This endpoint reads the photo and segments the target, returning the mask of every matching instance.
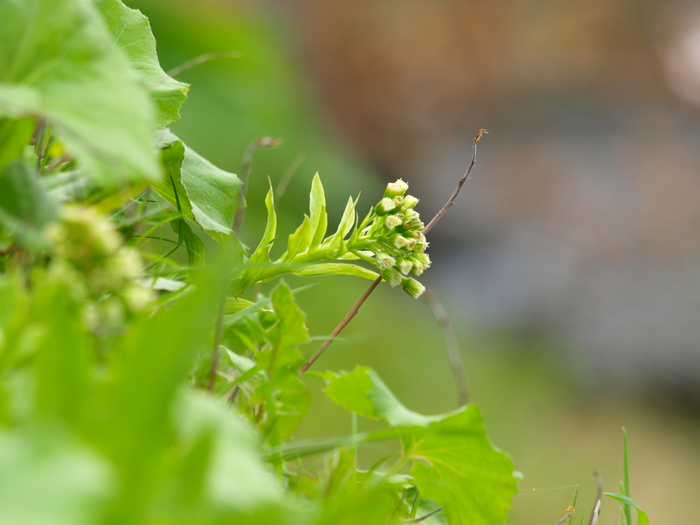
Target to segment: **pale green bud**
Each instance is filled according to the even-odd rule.
[[[419,199],[411,195],[408,195],[404,196],[404,201],[403,206],[407,209],[413,209],[418,204],[419,200]]]
[[[386,214],[390,212],[396,208],[394,201],[390,198],[385,197],[379,202],[375,208],[375,212],[381,216]]]
[[[402,283],[403,277],[400,272],[393,268],[389,268],[381,272],[382,276],[385,281],[389,283],[393,287],[395,287]]]
[[[386,217],[385,223],[386,227],[391,230],[402,224],[402,219],[398,216],[401,214],[398,214],[394,215],[390,215]]]
[[[400,272],[404,275],[407,275],[412,269],[414,265],[414,263],[408,259],[404,259],[398,263],[398,268]]]
[[[395,182],[389,183],[385,191],[385,196],[393,198],[393,197],[400,196],[404,194],[408,188],[408,184],[401,179],[399,179]]]
[[[383,270],[393,267],[396,263],[395,259],[389,255],[383,253],[379,253],[376,258],[378,267]]]
[[[425,287],[419,282],[412,278],[404,278],[401,283],[403,290],[407,292],[412,297],[416,299],[420,297],[425,291]]]

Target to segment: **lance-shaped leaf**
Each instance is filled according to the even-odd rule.
[[[58,132],[68,152],[81,162],[89,176],[102,185],[112,185],[125,181],[159,180],[160,175],[153,138],[156,128],[153,106],[148,91],[121,50],[114,45],[114,38],[90,3],[79,0],[24,0],[0,2],[0,116],[44,118]]]
[[[221,170],[182,143],[173,133],[167,131],[161,140],[163,164],[172,181],[157,184],[153,187],[171,204],[181,209],[184,216],[198,224],[203,230],[218,239],[223,235],[232,234],[231,226],[238,202],[238,194],[241,182],[235,174]]]
[[[490,525],[505,520],[516,488],[512,461],[507,455],[493,446],[486,434],[481,414],[476,406],[467,406],[452,413],[439,416],[423,416],[404,407],[371,369],[358,367],[351,373],[326,373],[327,388],[325,392],[331,400],[352,412],[389,423],[400,436],[406,457],[414,462],[410,472],[422,497],[434,500],[443,507],[449,525]]]
[[[156,119],[158,127],[162,128],[180,118],[179,111],[187,96],[188,85],[173,79],[164,72],[159,63],[156,51],[156,43],[147,18],[140,11],[126,7],[120,0],[95,0],[94,5],[100,12],[105,20],[118,48],[124,52],[134,69],[139,72],[149,91],[156,108]]]
[[[315,251],[324,239],[326,233],[328,222],[324,189],[318,173],[313,177],[310,198],[310,212],[309,219],[312,238],[309,248],[309,252]]]

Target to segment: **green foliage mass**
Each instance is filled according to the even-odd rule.
[[[380,277],[417,298],[424,289],[415,278],[430,266],[422,224],[405,182],[395,182],[361,220],[357,200],[350,197],[337,227],[330,230],[324,190],[318,174],[311,184],[309,212],[284,244],[278,237],[273,187],[266,196],[267,225],[254,249],[240,242],[235,217],[244,210],[241,179],[200,157],[165,127],[178,117],[189,87],[163,73],[147,19],[118,0],[3,0],[0,5],[0,453],[0,523],[75,524],[216,524],[388,524],[411,520],[442,507],[424,523],[487,525],[504,521],[517,485],[510,458],[489,441],[478,407],[471,405],[443,415],[423,416],[403,406],[372,369],[316,373],[328,383],[324,394],[348,413],[382,422],[384,429],[327,440],[300,441],[293,438],[311,403],[307,376],[299,371],[307,358],[299,347],[310,340],[305,315],[294,298],[302,289],[293,290],[281,278],[289,274],[314,277],[343,274],[372,280]],[[378,440],[398,443],[395,452],[372,466],[358,464],[358,450]]]

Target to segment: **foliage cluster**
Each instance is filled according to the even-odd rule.
[[[101,523],[381,524],[414,521],[430,513],[423,523],[485,525],[504,521],[517,484],[510,458],[489,441],[477,406],[469,405],[447,414],[426,417],[404,407],[371,368],[310,373],[326,382],[325,396],[352,415],[381,421],[382,430],[329,440],[297,441],[293,437],[311,402],[299,346],[310,339],[293,291],[281,278],[285,275],[318,276],[344,274],[372,280],[380,277],[417,298],[424,290],[417,277],[430,265],[417,204],[401,180],[389,185],[378,203],[360,220],[357,199],[350,198],[337,228],[329,235],[323,186],[317,175],[311,185],[309,213],[288,240],[281,257],[270,256],[278,239],[273,187],[266,197],[267,225],[255,249],[241,243],[234,220],[243,210],[241,179],[220,169],[189,148],[166,127],[177,119],[190,87],[168,76],[158,63],[155,43],[147,18],[116,0],[0,0],[0,487],[0,523],[82,524]],[[395,452],[368,467],[358,464],[358,449],[379,439],[397,443]]]

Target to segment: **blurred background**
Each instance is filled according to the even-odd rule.
[[[269,182],[289,184],[281,200],[281,223],[292,229],[307,209],[310,178],[319,170],[327,190],[331,222],[338,219],[348,196],[362,193],[360,210],[373,205],[386,182],[400,177],[409,182],[426,222],[446,200],[469,163],[473,136],[482,127],[490,132],[479,145],[479,161],[458,202],[430,234],[433,268],[422,277],[449,311],[465,361],[472,400],[482,406],[493,441],[510,453],[524,477],[510,517],[513,525],[555,523],[580,487],[579,511],[589,515],[595,492],[592,470],[600,471],[608,491],[616,492],[622,475],[622,426],[629,433],[633,497],[657,523],[694,523],[696,512],[691,503],[700,487],[700,198],[700,3],[689,1],[618,0],[481,2],[464,0],[199,0],[126,0],[150,17],[165,70],[202,54],[235,51],[242,56],[203,63],[177,76],[193,85],[180,122],[172,127],[192,148],[226,169],[239,172],[245,147],[264,135],[283,139],[282,147],[256,151],[250,176],[247,223],[252,244],[264,221],[262,201]],[[407,406],[422,413],[445,412],[457,403],[440,329],[425,303],[381,287],[319,364],[329,369],[352,369],[357,363],[374,367]],[[327,335],[368,285],[349,278],[334,278],[300,296],[314,336]],[[319,395],[300,437],[347,434],[350,422]],[[606,502],[600,524],[620,523],[615,504]]]

